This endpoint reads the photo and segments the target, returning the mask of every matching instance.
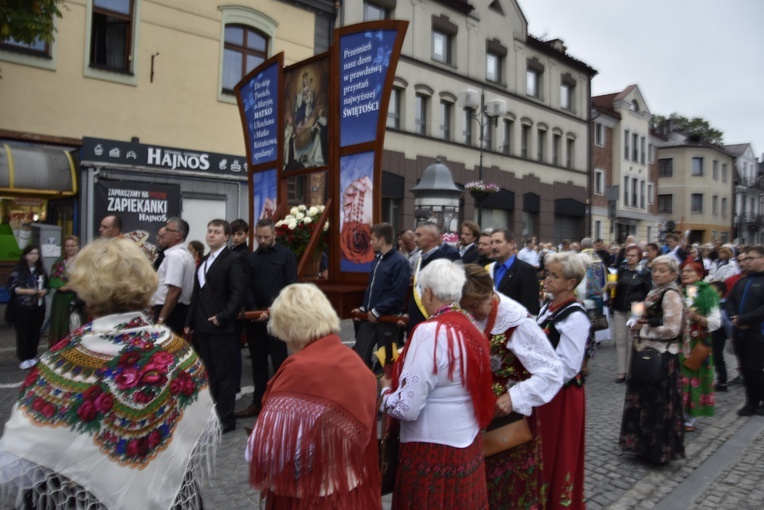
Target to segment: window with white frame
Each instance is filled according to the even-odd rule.
[[[690,196],[690,209],[691,213],[703,213],[703,194],[699,193],[692,193]]]
[[[509,119],[505,119],[503,123],[504,127],[504,134],[503,145],[502,150],[504,154],[508,155],[512,154],[512,143],[514,132],[514,122]]]
[[[654,203],[654,186],[652,183],[648,183],[647,186],[647,197],[648,205],[653,205]]]
[[[440,124],[439,123],[440,131],[440,137],[444,140],[451,140],[452,124],[452,113],[453,107],[452,103],[445,101],[441,101],[439,110]]]
[[[545,68],[536,57],[534,57],[526,60],[526,94],[531,97],[542,99],[541,92],[542,84],[541,84],[543,75]]]
[[[604,170],[595,169],[594,174],[594,193],[597,195],[604,195],[605,187],[605,174]]]
[[[712,177],[715,181],[719,179],[719,163],[717,160],[713,160],[712,163]]]
[[[41,57],[50,57],[50,45],[39,36],[31,43],[24,43],[17,41],[11,37],[4,40],[0,41],[0,49],[36,56]]]
[[[638,148],[639,142],[639,136],[637,133],[633,133],[632,136],[632,156],[631,160],[636,163],[640,162],[639,161],[638,154],[639,146]]]
[[[727,182],[728,178],[728,168],[726,163],[723,163],[722,166],[722,182]]]
[[[703,157],[692,157],[691,162],[691,176],[703,176]]]
[[[726,197],[722,197],[721,202],[721,215],[723,216],[727,216],[727,199]]]
[[[390,11],[389,9],[370,1],[363,1],[363,21],[375,21],[389,19],[390,17]]]
[[[718,207],[719,198],[717,195],[713,195],[712,198],[712,214],[716,216],[717,215],[719,214]]]
[[[401,103],[402,89],[395,87],[393,87],[390,94],[387,117],[386,126],[393,129],[401,129]]]
[[[630,156],[630,142],[631,138],[629,130],[624,130],[624,158],[625,160],[629,160]]]
[[[451,58],[452,50],[452,39],[451,35],[433,28],[432,37],[432,60],[446,64],[451,64],[452,62]]]
[[[560,159],[561,145],[561,140],[562,138],[560,134],[553,134],[552,147],[552,164],[559,167],[561,163]]]
[[[422,135],[427,135],[427,130],[428,102],[428,97],[422,94],[415,94],[415,133]]]
[[[573,98],[573,90],[571,86],[566,83],[562,83],[560,89],[560,104],[562,109],[568,110],[572,110]]]
[[[594,131],[595,145],[600,147],[604,147],[605,141],[605,130],[604,125],[595,122],[594,127]]]
[[[488,51],[486,54],[486,80],[497,83],[501,83],[501,58],[497,55]]]
[[[602,237],[602,222],[599,220],[595,220],[594,231],[594,239],[601,239]]]

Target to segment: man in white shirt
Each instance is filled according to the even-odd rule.
[[[157,271],[158,281],[158,286],[153,298],[155,323],[165,324],[177,334],[182,334],[193,290],[195,266],[194,258],[186,248],[185,241],[189,231],[189,224],[184,220],[175,217],[168,220],[164,230],[163,242],[165,246],[164,257]]]
[[[538,270],[539,266],[539,257],[535,249],[535,241],[531,238],[525,239],[525,246],[518,252],[517,257],[521,260],[529,264]]]

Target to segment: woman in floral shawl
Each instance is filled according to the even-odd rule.
[[[52,346],[69,334],[70,330],[71,303],[76,298],[76,294],[69,283],[69,273],[73,268],[75,259],[79,251],[80,245],[77,236],[66,236],[63,245],[64,255],[58,258],[53,264],[48,284],[49,288],[56,290],[52,299],[48,344]]]
[[[495,291],[492,278],[484,268],[474,264],[466,264],[465,269],[467,280],[462,293],[461,306],[476,318],[478,328],[485,332],[489,339],[494,393],[497,397],[497,416],[502,416],[511,411],[524,415],[534,436],[531,441],[485,458],[489,506],[492,510],[543,507],[545,502],[542,475],[542,449],[537,408],[553,399],[562,385],[562,364],[544,334],[522,305]]]
[[[687,432],[695,431],[697,417],[714,415],[714,361],[710,353],[697,370],[693,370],[684,365],[684,361],[696,344],[701,343],[711,348],[712,344],[711,332],[721,328],[721,315],[716,291],[703,281],[703,266],[695,262],[686,262],[682,267],[681,276],[683,291],[688,304],[686,346],[679,355],[685,421],[684,426]]]
[[[206,371],[191,348],[164,326],[151,324],[139,310],[146,308],[158,282],[152,266],[136,244],[122,239],[95,241],[81,251],[69,281],[95,319],[81,327],[47,351],[25,379],[0,443],[0,507],[30,508],[197,509],[202,507],[199,486],[220,438],[219,424],[207,386]]]

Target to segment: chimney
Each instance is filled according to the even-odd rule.
[[[557,38],[548,42],[549,45],[554,49],[564,54],[566,53],[567,48],[564,43],[562,39]]]

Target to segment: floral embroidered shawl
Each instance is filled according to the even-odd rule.
[[[192,509],[202,501],[197,492],[220,438],[219,424],[209,392],[205,369],[192,349],[165,327],[152,325],[138,312],[102,317],[82,326],[45,353],[26,377],[0,443],[0,506],[11,503],[30,489],[33,480],[35,497],[55,499],[71,495],[85,507],[120,509],[168,509],[174,505]]]

